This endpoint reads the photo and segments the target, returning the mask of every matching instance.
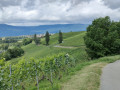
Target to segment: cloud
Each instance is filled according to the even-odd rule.
[[[111,4],[112,0],[0,0],[0,23],[3,23],[13,25],[31,25],[56,24],[82,23],[87,23],[85,24],[91,23],[92,20],[99,17],[109,16],[113,19],[111,20],[118,20],[120,17],[119,6],[115,8],[113,4],[112,3]]]
[[[3,7],[12,6],[10,5],[14,6],[19,5],[21,2],[21,0],[0,0],[0,7]]]
[[[104,0],[104,3],[108,6],[113,9],[120,8],[120,0]]]

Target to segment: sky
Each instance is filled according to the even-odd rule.
[[[120,0],[0,0],[0,24],[6,24],[18,26],[35,26],[40,25],[59,24],[89,24],[95,19],[101,17],[110,16],[111,19],[117,21],[119,21],[120,19]]]

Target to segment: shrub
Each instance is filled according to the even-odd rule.
[[[12,49],[9,49],[5,52],[1,54],[0,55],[1,58],[5,58],[7,60],[11,60],[9,59],[15,58],[22,55],[23,53],[24,55],[24,50],[22,48],[16,47]]]
[[[32,43],[32,39],[30,38],[27,38],[23,39],[23,45],[27,45],[31,43]]]
[[[7,50],[9,48],[9,44],[2,44],[0,47],[2,50]]]

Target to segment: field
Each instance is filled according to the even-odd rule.
[[[82,32],[80,33],[68,38],[65,38],[62,44],[59,45],[66,46],[71,46],[76,47],[85,46],[84,42],[84,38],[83,40],[85,33],[86,32]]]

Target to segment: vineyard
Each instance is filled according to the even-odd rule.
[[[30,84],[31,83],[35,82],[35,84],[34,84],[37,88],[37,90],[41,89],[39,87],[39,82],[40,84],[43,80],[47,80],[51,85],[51,88],[54,88],[54,84],[55,79],[60,80],[62,78],[63,74],[68,74],[70,68],[75,66],[75,59],[68,54],[62,53],[59,54],[50,56],[50,57],[43,58],[39,60],[37,60],[33,59],[33,58],[28,61],[23,60],[25,59],[19,61],[17,64],[13,65],[9,64],[10,63],[5,64],[5,60],[4,59],[0,60],[0,89],[5,90],[18,90],[20,89],[25,90],[26,88],[26,86],[22,83],[28,80]]]

